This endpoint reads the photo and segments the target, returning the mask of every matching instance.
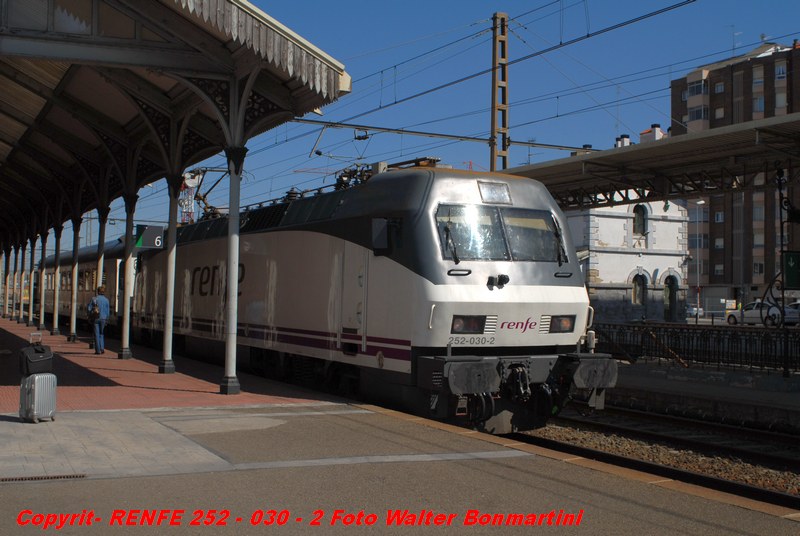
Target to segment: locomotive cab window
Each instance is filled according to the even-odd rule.
[[[503,234],[502,225],[496,208],[471,205],[440,205],[437,211],[436,218],[444,258],[451,260],[457,263],[461,260],[508,260],[509,257]]]
[[[443,258],[458,263],[462,260],[505,260],[526,261],[559,261],[564,250],[559,231],[551,214],[547,211],[523,209],[508,207],[496,207],[469,205],[439,205],[436,214],[436,222]]]
[[[501,210],[512,255],[514,261],[557,261],[559,257],[560,242],[553,218],[548,212],[522,209],[505,208]]]

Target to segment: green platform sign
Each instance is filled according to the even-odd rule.
[[[784,253],[784,264],[783,268],[784,276],[784,288],[791,290],[800,290],[800,251],[788,251]]]
[[[136,234],[135,247],[139,249],[160,249],[164,248],[163,239],[164,228],[160,226],[137,225]]]

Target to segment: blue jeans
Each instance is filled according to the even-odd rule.
[[[95,321],[94,326],[95,353],[104,353],[104,331],[106,323],[106,319],[99,319]]]

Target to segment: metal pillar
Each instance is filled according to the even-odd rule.
[[[105,243],[106,227],[110,210],[109,206],[102,209],[97,208],[99,226],[97,252],[97,279],[94,284],[93,292],[98,287],[104,284],[103,278],[104,272],[104,247]],[[109,314],[113,314],[112,310]]]
[[[29,292],[28,315],[27,326],[32,327],[35,325],[34,320],[34,285],[35,263],[35,250],[37,238],[34,234],[30,239],[31,245],[29,271]],[[40,282],[40,288],[41,286],[41,280]]]
[[[14,248],[14,266],[12,280],[12,290],[11,313],[10,319],[15,320],[19,293],[18,282],[19,249],[21,247],[17,244]]]
[[[53,304],[52,325],[51,334],[56,335],[60,334],[59,327],[59,310],[60,288],[61,284],[60,275],[60,257],[61,237],[63,229],[63,225],[59,224],[58,226],[54,227],[55,239],[54,278],[54,293]]]
[[[228,81],[210,86],[204,83],[196,83],[190,79],[185,80],[216,112],[218,121],[225,136],[225,151],[230,179],[230,193],[228,228],[228,249],[226,271],[227,284],[224,296],[225,310],[225,374],[220,385],[220,393],[225,394],[236,394],[240,392],[240,385],[236,376],[236,358],[238,327],[239,232],[240,184],[242,168],[247,150],[245,146],[248,109],[251,104],[249,98],[261,70],[260,66],[253,68],[246,77],[231,77]]]
[[[9,314],[10,282],[10,259],[11,249],[4,249],[4,284],[3,307],[3,312],[2,314],[3,318],[8,318]]]
[[[80,230],[82,221],[81,217],[72,219],[73,231],[73,248],[71,270],[71,286],[70,309],[70,330],[68,338],[69,343],[77,341],[77,309],[78,305],[77,301],[78,289],[79,269],[78,258],[80,246]]]
[[[490,148],[490,171],[496,171],[498,159],[500,160],[500,169],[507,169],[509,140],[508,133],[508,113],[509,109],[508,92],[508,15],[504,13],[495,13],[493,17],[492,79],[492,94]]]
[[[230,177],[229,215],[228,226],[228,245],[227,284],[225,296],[226,317],[225,330],[225,374],[220,386],[220,393],[225,394],[237,394],[241,391],[236,372],[236,352],[238,329],[238,288],[239,266],[239,230],[240,183],[242,170],[247,148],[243,147],[229,147],[225,149]]]
[[[785,194],[785,189],[787,180],[785,176],[784,171],[780,166],[780,162],[776,162],[776,183],[778,188],[779,200],[780,245],[780,261],[779,273],[781,274],[780,297],[782,340],[784,362],[783,363],[783,377],[788,378],[791,376],[789,368],[790,361],[789,350],[789,337],[788,328],[785,321],[785,312],[786,304],[785,289],[787,278],[784,262],[786,249],[785,240],[785,231],[784,227],[788,219],[784,217],[784,212],[787,212],[791,206],[789,199]]]
[[[169,199],[169,217],[167,235],[166,289],[166,297],[165,308],[162,361],[159,365],[159,373],[175,373],[175,367],[172,354],[173,344],[174,306],[175,284],[176,254],[176,235],[178,203],[183,176],[179,174],[167,176]]]
[[[46,287],[44,261],[46,257],[46,247],[48,232],[46,231],[41,234],[41,260],[39,270],[39,325],[38,329],[42,332],[46,329],[45,322],[45,285]]]
[[[133,257],[134,233],[133,229],[135,208],[138,196],[134,194],[124,195],[126,215],[126,221],[124,267],[124,290],[122,300],[122,315],[121,348],[119,355],[119,359],[129,359],[133,357],[130,347],[130,324],[131,296],[133,289]]]
[[[696,257],[695,261],[696,273],[696,280],[695,284],[696,298],[695,324],[699,324],[699,311],[701,304],[701,285],[700,281],[701,273],[701,253],[704,249],[701,247],[702,241],[702,229],[701,225],[702,213],[702,207],[706,202],[702,199],[696,200],[696,219],[695,224],[696,246]]]
[[[24,243],[20,246],[21,256],[19,268],[19,309],[17,317],[17,323],[24,323],[24,295],[26,287],[25,274],[26,248],[26,244]]]

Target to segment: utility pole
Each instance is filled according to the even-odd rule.
[[[508,149],[510,142],[508,134],[508,15],[504,13],[494,13],[493,18],[492,86],[491,126],[490,145],[490,171],[496,171],[498,158],[501,161],[500,169],[506,169],[508,161]]]

